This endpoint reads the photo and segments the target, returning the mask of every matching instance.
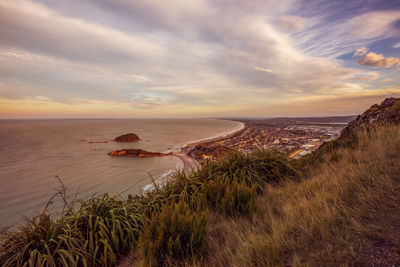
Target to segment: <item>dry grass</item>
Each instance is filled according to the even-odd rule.
[[[323,160],[298,182],[294,181],[287,181],[282,185],[267,185],[257,204],[258,209],[250,221],[244,218],[228,219],[214,213],[209,220],[208,232],[209,234],[210,256],[195,265],[230,266],[282,266],[286,265],[305,266],[372,265],[364,255],[363,246],[370,241],[374,243],[384,242],[390,235],[388,231],[395,220],[399,221],[400,207],[400,197],[398,193],[400,178],[400,127],[385,127],[368,133],[364,132],[359,135],[357,148],[340,148],[324,156]]]

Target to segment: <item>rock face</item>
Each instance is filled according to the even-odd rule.
[[[379,124],[400,124],[400,98],[387,98],[379,105],[377,104],[373,105],[362,114],[357,117],[356,119],[349,123],[347,127],[342,130],[340,138],[346,137],[351,135],[357,131],[363,128],[367,128]]]
[[[135,157],[160,157],[172,155],[172,153],[168,153],[150,152],[140,149],[125,149],[121,150],[118,150],[108,153],[109,156],[116,156]]]
[[[136,134],[132,133],[127,133],[129,134],[125,134],[117,137],[112,141],[121,142],[136,142],[140,140],[138,136]]]

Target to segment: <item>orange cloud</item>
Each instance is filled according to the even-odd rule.
[[[387,58],[382,55],[383,54],[379,54],[372,52],[370,52],[366,54],[357,62],[361,65],[363,65],[370,66],[375,68],[379,67],[386,68],[390,68],[396,66],[399,70],[400,68],[400,58],[389,57]]]
[[[360,56],[364,55],[368,52],[368,48],[364,47],[361,47],[357,49],[353,56]]]

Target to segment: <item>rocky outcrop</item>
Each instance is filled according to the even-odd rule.
[[[382,124],[400,124],[400,98],[387,98],[379,105],[377,104],[373,105],[362,114],[360,115],[354,120],[349,123],[347,127],[342,130],[340,138],[344,138],[353,134],[357,131],[363,129],[368,128],[375,125]]]
[[[108,153],[109,156],[116,156],[135,157],[141,157],[139,158],[148,157],[160,157],[172,155],[172,153],[164,153],[154,152],[150,152],[140,149],[121,149],[123,150],[118,150]]]
[[[136,142],[140,140],[138,136],[136,134],[132,133],[127,133],[129,134],[125,134],[117,137],[112,141],[121,142]]]

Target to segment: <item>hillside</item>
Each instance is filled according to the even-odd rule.
[[[384,124],[400,124],[400,98],[392,98],[394,97],[385,99],[381,104],[374,104],[362,114],[348,124],[348,126],[342,131],[341,138],[346,137],[355,134],[355,132],[362,129]]]
[[[55,220],[45,211],[16,232],[2,233],[3,242],[0,252],[0,265],[5,266],[117,266],[164,266],[188,265],[193,266],[352,266],[400,266],[400,160],[400,129],[397,118],[398,99],[389,99],[360,116],[344,130],[342,137],[321,147],[316,153],[299,160],[289,160],[274,151],[257,151],[247,154],[232,152],[214,161],[205,162],[199,169],[188,174],[178,172],[162,187],[155,186],[155,190],[142,196],[130,196],[126,201],[117,196],[103,195],[77,205],[67,205],[62,218]]]
[[[375,129],[368,133],[364,132],[358,135],[358,147],[348,148],[342,147],[324,155],[319,164],[310,168],[296,180],[287,180],[278,185],[267,185],[257,202],[258,209],[250,219],[227,219],[220,215],[214,213],[209,228],[211,258],[196,265],[227,266],[297,266],[303,265],[316,266],[400,266],[400,197],[398,193],[400,186],[400,128],[396,126]]]

